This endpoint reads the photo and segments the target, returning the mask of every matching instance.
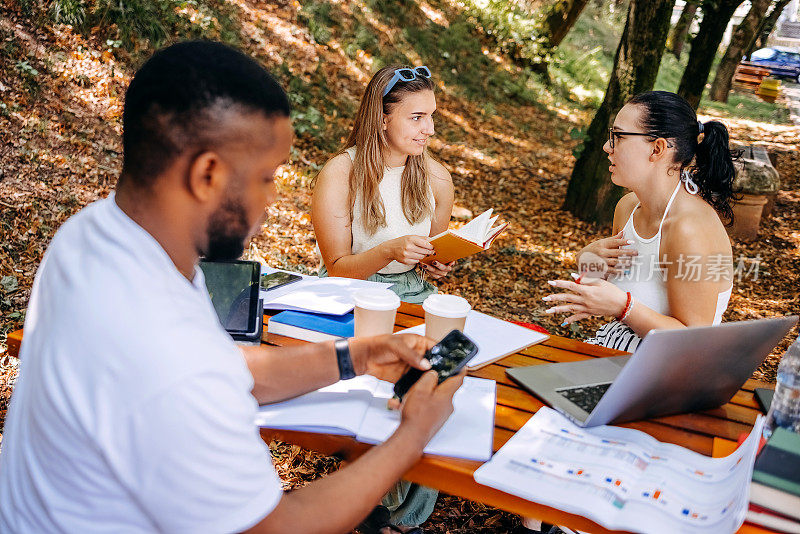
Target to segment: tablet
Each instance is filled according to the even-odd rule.
[[[248,338],[256,334],[263,319],[263,311],[259,304],[259,291],[260,263],[253,261],[235,260],[231,261],[201,261],[200,266],[205,278],[205,283],[210,295],[212,303],[223,327],[235,338]]]

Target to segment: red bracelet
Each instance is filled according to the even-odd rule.
[[[616,319],[621,322],[625,320],[629,314],[632,307],[632,296],[630,292],[626,292],[627,296],[626,304],[622,312]]]

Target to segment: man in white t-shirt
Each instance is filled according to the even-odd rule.
[[[452,397],[463,376],[438,385],[434,371],[426,373],[405,399],[401,424],[394,436],[341,471],[285,495],[254,422],[257,404],[290,398],[362,372],[396,380],[409,365],[426,369],[422,354],[431,342],[418,336],[386,336],[350,340],[349,346],[330,342],[299,347],[239,349],[219,324],[197,265],[198,257],[231,258],[241,255],[246,241],[265,219],[265,207],[276,199],[274,172],[288,157],[292,137],[287,96],[265,70],[241,53],[217,43],[194,42],[175,45],[155,54],[137,73],[128,89],[123,117],[123,167],[116,193],[85,208],[59,228],[37,272],[27,313],[20,372],[6,421],[0,465],[0,532],[337,532],[347,532],[363,518],[397,479],[419,459],[423,447],[452,411]]]

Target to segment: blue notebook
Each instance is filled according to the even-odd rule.
[[[268,332],[271,333],[313,342],[324,341],[346,337],[352,337],[354,333],[354,314],[350,313],[343,315],[330,315],[293,311],[284,311],[269,318]]]

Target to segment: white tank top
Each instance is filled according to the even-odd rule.
[[[369,234],[363,226],[361,206],[361,194],[357,194],[353,210],[352,235],[352,254],[358,254],[371,249],[389,240],[408,235],[417,235],[425,237],[430,236],[432,216],[427,216],[415,224],[411,224],[406,218],[402,208],[401,185],[402,176],[405,166],[399,167],[387,167],[379,184],[379,192],[385,211],[386,224],[378,228],[374,234]],[[383,274],[402,273],[413,269],[414,267],[400,263],[395,260],[377,272]],[[355,161],[356,147],[351,147],[346,150],[352,161]],[[431,204],[435,209],[435,201],[432,189],[429,184],[428,193]]]
[[[651,238],[643,238],[636,231],[634,224],[634,212],[641,205],[637,203],[623,229],[623,238],[635,242],[625,247],[637,250],[638,255],[633,257],[632,264],[626,272],[609,277],[608,281],[625,291],[631,293],[635,300],[663,315],[671,315],[666,286],[666,269],[660,268],[660,246],[662,227],[671,206],[682,184],[679,182],[669,200],[659,225],[657,233]],[[593,339],[587,341],[609,347],[632,351],[638,344],[640,338],[627,326],[614,320],[600,329]],[[713,324],[719,324],[727,307],[733,287],[719,293]]]

